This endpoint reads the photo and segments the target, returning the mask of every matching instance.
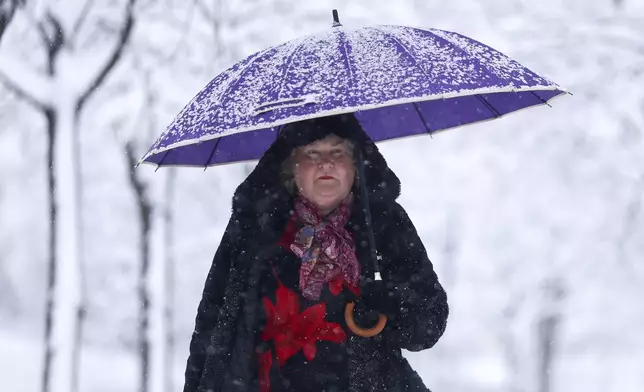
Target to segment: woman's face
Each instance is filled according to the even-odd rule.
[[[344,139],[331,133],[329,136],[302,147],[297,148],[294,153],[294,177],[299,193],[319,208],[325,215],[335,209],[350,192],[355,178],[355,169],[350,144]]]

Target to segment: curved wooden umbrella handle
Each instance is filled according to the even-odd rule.
[[[345,318],[348,328],[356,335],[361,337],[368,338],[375,336],[382,332],[387,322],[387,317],[382,314],[379,315],[379,319],[377,323],[374,327],[368,329],[364,329],[358,326],[355,321],[353,315],[354,310],[355,306],[355,302],[350,302],[346,304],[345,311]]]

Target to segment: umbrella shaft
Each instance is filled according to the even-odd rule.
[[[372,220],[368,198],[368,194],[364,172],[364,161],[361,148],[356,143],[355,150],[355,157],[361,197],[360,198],[365,216],[366,231],[368,236],[369,250],[369,256],[373,265],[374,278],[375,277],[380,275],[380,271],[376,249],[374,232],[373,231]]]

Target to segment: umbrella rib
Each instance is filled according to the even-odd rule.
[[[479,94],[474,95],[490,110],[495,118],[497,118],[501,117],[501,114],[485,99]]]
[[[243,77],[256,62],[268,53],[272,51],[276,51],[276,48],[270,48],[265,50],[258,52],[254,55],[250,55],[248,62],[244,66],[244,68],[239,71],[236,76],[237,79],[232,81],[228,85],[220,95],[221,96],[225,96],[229,94],[244,78]]]
[[[427,132],[431,138],[433,138],[432,133],[426,122],[425,118],[416,102],[414,102],[413,105],[415,108]]]
[[[204,171],[207,169],[209,164],[217,149],[219,144],[222,139],[222,137],[219,137],[215,143],[214,147],[209,156],[209,157],[205,163],[204,167]]]
[[[286,77],[291,68],[293,58],[297,52],[303,48],[306,41],[307,42],[310,38],[311,37],[307,37],[298,45],[290,53],[287,61],[288,61],[282,76],[282,83],[278,92],[277,96],[277,100],[281,99],[281,94],[286,82]]]
[[[461,52],[467,57],[470,58],[477,63],[481,69],[498,78],[497,72],[492,69],[487,63],[485,63],[478,57],[466,49],[462,47],[456,42],[452,41],[451,39],[446,36],[440,34],[445,34],[445,32],[440,30],[430,31],[436,39],[441,41]],[[490,47],[491,50],[497,51]]]
[[[368,29],[384,33],[385,31],[388,37],[398,45],[407,55],[413,62],[415,67],[419,69],[426,76],[431,78],[431,75],[421,66],[422,62],[419,62],[408,47],[398,38],[394,34],[393,30],[383,29],[377,29],[372,27]]]
[[[347,70],[349,82],[351,86],[356,86],[353,70],[352,72],[351,62],[349,58],[347,47],[346,47],[348,42],[346,34],[343,32],[339,32],[340,38],[340,44],[341,48],[340,52],[341,52],[344,58]]]
[[[534,92],[532,91],[529,92],[536,97],[538,99],[544,104],[550,107],[552,107],[548,102]]]
[[[395,44],[399,46],[402,50],[409,58],[413,62],[414,66],[422,72],[426,77],[431,78],[431,75],[427,71],[416,58],[411,51],[400,39],[395,36],[394,31],[388,30],[386,32],[388,36]],[[416,102],[412,102],[426,130],[426,133],[429,134],[430,138],[433,138],[432,132],[430,128],[428,127],[427,122],[418,105]],[[377,29],[371,28],[373,30],[381,32],[383,31]]]
[[[166,158],[172,150],[167,150],[166,152],[161,159],[157,165],[155,172],[158,171],[161,166]]]

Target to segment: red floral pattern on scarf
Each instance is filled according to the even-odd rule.
[[[355,253],[355,248],[352,237],[345,227],[350,215],[350,208],[353,198],[351,194],[332,212],[325,217],[311,202],[302,197],[298,197],[295,201],[294,206],[297,217],[303,225],[296,234],[293,242],[290,246],[291,250],[301,259],[299,286],[303,296],[309,299],[315,300],[319,299],[324,284],[335,280],[341,277],[348,283],[349,287],[358,288],[360,265]]]

